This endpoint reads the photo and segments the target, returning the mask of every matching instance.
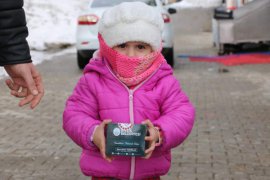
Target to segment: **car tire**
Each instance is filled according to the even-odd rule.
[[[93,54],[95,51],[96,50],[88,50],[86,51],[77,51],[77,62],[78,66],[80,69],[84,69],[84,68],[88,63],[91,58],[92,58]]]
[[[174,52],[173,48],[163,48],[162,53],[164,57],[167,61],[167,62],[173,69],[174,65]]]

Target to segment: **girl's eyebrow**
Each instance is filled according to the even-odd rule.
[[[141,44],[148,45],[150,44],[140,41],[134,41],[134,43]]]
[[[151,46],[148,44],[143,42],[139,42],[141,43],[138,43],[138,45]]]

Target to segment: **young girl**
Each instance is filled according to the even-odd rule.
[[[92,176],[92,179],[104,179],[108,180],[117,179],[133,179],[137,180],[154,179],[159,180],[161,175],[165,175],[169,170],[171,162],[171,149],[179,145],[186,139],[192,128],[194,121],[194,108],[191,104],[174,76],[171,68],[167,63],[161,53],[162,45],[162,30],[164,23],[160,13],[155,8],[139,2],[129,2],[120,4],[109,9],[104,13],[99,23],[99,37],[100,48],[85,68],[83,76],[81,77],[72,94],[67,101],[63,117],[63,127],[69,137],[83,149],[80,161],[80,166],[83,173],[88,176]],[[146,157],[115,156],[111,157],[106,156],[105,151],[105,125],[111,122],[118,123],[146,124],[148,129],[149,134],[145,139],[149,143],[149,148],[145,150]]]

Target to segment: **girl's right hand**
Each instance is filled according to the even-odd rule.
[[[145,141],[148,141],[149,146],[148,149],[145,150],[145,154],[146,154],[144,158],[147,159],[149,159],[150,158],[152,154],[155,149],[157,140],[159,139],[159,133],[158,135],[157,131],[151,121],[149,119],[144,121],[141,123],[147,125],[148,133],[149,131],[149,136],[147,136],[145,137]]]
[[[108,119],[106,120],[105,120],[99,125],[98,126],[94,132],[93,137],[93,142],[99,149],[102,157],[109,162],[113,161],[112,160],[112,157],[110,157],[106,156],[105,150],[106,148],[105,141],[106,143],[105,134],[105,126],[111,122],[113,120]]]

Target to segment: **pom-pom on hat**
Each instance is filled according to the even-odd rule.
[[[107,45],[111,47],[131,41],[139,41],[144,42],[150,45],[154,50],[158,50],[161,46],[162,38],[162,31],[164,26],[164,22],[161,13],[157,9],[142,2],[124,2],[120,4],[112,7],[105,11],[100,21],[98,30],[107,44]]]

